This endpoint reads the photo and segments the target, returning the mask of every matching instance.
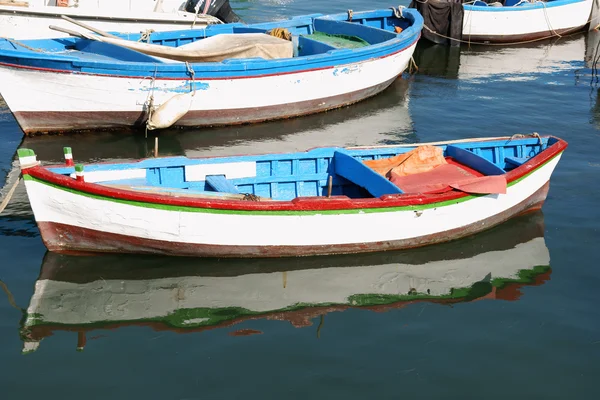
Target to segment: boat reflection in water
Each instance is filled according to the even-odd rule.
[[[414,57],[421,74],[465,81],[472,80],[495,80],[524,81],[536,79],[532,74],[543,73],[551,73],[564,70],[573,70],[573,64],[585,62],[595,50],[590,44],[590,40],[586,34],[580,33],[557,39],[540,41],[532,43],[508,46],[484,46],[458,47],[448,48],[448,46],[420,43],[415,52]],[[595,37],[595,31],[588,34]]]
[[[289,321],[296,327],[311,326],[313,318],[353,308],[363,308],[375,311],[387,311],[418,302],[450,304],[485,299],[517,300],[521,294],[519,289],[524,286],[543,284],[550,276],[549,255],[543,236],[544,229],[542,212],[536,212],[510,221],[487,232],[457,241],[415,250],[359,255],[282,259],[216,260],[148,256],[119,256],[77,257],[46,253],[34,292],[22,323],[21,336],[24,342],[23,352],[36,351],[42,340],[60,331],[78,332],[78,349],[84,349],[86,334],[92,331],[136,325],[182,333],[233,326],[247,320],[264,319]],[[242,329],[230,334],[239,335],[262,332]]]

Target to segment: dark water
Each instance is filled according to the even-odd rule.
[[[345,109],[289,121],[214,130],[160,132],[160,153],[193,155],[283,151],[327,145],[415,142],[533,132],[558,135],[570,143],[552,178],[549,196],[541,212],[511,221],[490,231],[460,241],[413,251],[326,258],[238,261],[174,259],[162,257],[63,257],[45,252],[21,185],[0,220],[0,323],[0,399],[104,399],[307,398],[598,399],[600,368],[600,271],[598,264],[600,184],[600,106],[592,62],[600,37],[594,32],[528,46],[458,49],[420,45],[415,57],[420,73],[402,78],[380,96]],[[77,161],[146,157],[153,146],[153,138],[109,133],[31,138],[25,139],[9,111],[0,102],[0,179],[11,171],[17,146],[32,147],[43,161],[61,161],[63,145],[72,145]],[[383,1],[360,2],[272,1],[233,2],[242,17],[249,21],[269,20],[300,14],[388,7]]]

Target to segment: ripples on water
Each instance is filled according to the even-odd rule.
[[[480,235],[452,243],[405,252],[324,258],[240,261],[173,259],[161,257],[114,256],[74,258],[45,253],[22,184],[0,220],[0,277],[14,298],[13,304],[0,292],[0,346],[2,398],[108,398],[298,398],[302,397],[387,398],[596,398],[600,353],[598,243],[600,160],[598,153],[600,109],[594,66],[600,35],[595,31],[537,44],[509,47],[450,48],[420,44],[415,56],[420,73],[396,81],[390,89],[376,97],[347,108],[313,116],[263,124],[198,131],[171,130],[160,133],[160,154],[194,156],[301,150],[316,146],[433,141],[478,136],[499,136],[533,132],[558,135],[570,143],[554,174],[544,212],[515,220]],[[154,139],[120,132],[24,138],[9,111],[0,99],[0,179],[15,169],[15,150],[20,146],[34,149],[43,162],[62,162],[62,146],[70,145],[78,162],[143,158],[151,152]],[[293,15],[388,7],[388,2],[328,2],[272,0],[231,2],[247,22],[273,20]]]

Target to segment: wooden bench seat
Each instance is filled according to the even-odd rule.
[[[232,184],[229,180],[226,179],[225,175],[206,175],[206,183],[213,189],[218,192],[233,193],[240,193],[236,186]]]

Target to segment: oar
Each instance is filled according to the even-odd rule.
[[[82,33],[68,29],[52,25],[51,26],[50,24],[49,29],[64,33],[65,33],[74,37],[82,38],[84,39],[99,40],[99,38],[97,39],[93,36],[95,35],[86,34]]]
[[[68,16],[62,15],[61,14],[61,18],[67,21],[72,23],[89,30],[101,36],[105,37],[118,38],[117,36],[110,34],[99,29],[93,27],[81,22],[74,20]]]

